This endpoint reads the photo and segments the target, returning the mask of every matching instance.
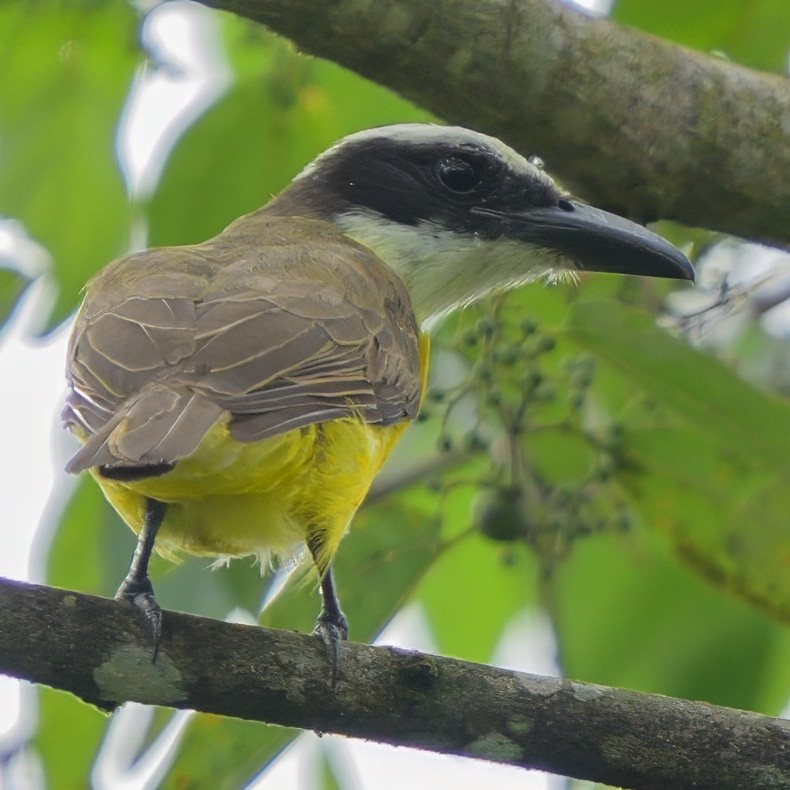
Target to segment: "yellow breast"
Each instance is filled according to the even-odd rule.
[[[174,559],[179,551],[200,555],[229,556],[257,555],[263,564],[273,556],[290,556],[307,542],[316,556],[319,571],[323,572],[378,471],[407,426],[408,420],[388,426],[372,425],[355,416],[302,427],[259,442],[241,443],[232,438],[226,421],[218,423],[208,432],[195,452],[164,475],[129,482],[104,478],[95,467],[91,471],[109,501],[136,534],[143,523],[146,497],[168,503],[165,518],[157,536],[157,552]],[[419,338],[423,394],[427,382],[429,347],[427,334]]]
[[[92,473],[113,506],[136,533],[141,529],[146,496],[168,503],[165,519],[157,538],[157,550],[166,556],[182,551],[194,554],[238,556],[256,553],[264,563],[272,555],[292,555],[312,534],[321,534],[322,555],[332,556],[349,522],[364,497],[375,475],[408,423],[387,426],[370,425],[353,417],[296,429],[260,442],[245,444],[231,439],[226,423],[215,426],[192,456],[178,463],[174,470],[162,476],[129,482],[105,479],[94,469]]]

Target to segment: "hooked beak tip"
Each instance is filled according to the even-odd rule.
[[[694,281],[695,275],[692,265],[682,252],[657,234],[640,225],[613,214],[574,200],[563,198],[554,206],[531,209],[523,214],[523,233],[526,240],[557,251],[573,259],[580,270],[628,274]]]

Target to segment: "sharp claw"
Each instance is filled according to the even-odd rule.
[[[162,634],[162,610],[155,597],[150,580],[147,576],[141,580],[125,580],[116,594],[115,599],[129,601],[143,614],[149,627],[151,634],[153,645],[152,663],[156,662],[161,644]]]
[[[153,594],[142,593],[134,597],[133,604],[143,612],[151,632],[153,644],[153,648],[152,663],[155,663],[159,652],[162,636],[162,610]]]
[[[321,615],[316,624],[313,634],[320,637],[327,651],[327,656],[331,666],[331,681],[332,689],[336,688],[339,677],[340,651],[340,644],[347,639],[348,631],[348,624],[342,614],[335,620]]]
[[[323,567],[321,577],[322,608],[317,621],[313,634],[320,636],[328,653],[328,657],[331,667],[331,684],[333,691],[336,687],[339,675],[339,651],[340,643],[348,638],[348,623],[340,607],[334,585],[333,576],[331,567]]]
[[[163,521],[167,505],[157,500],[149,498],[146,501],[145,517],[138,536],[138,541],[128,573],[115,595],[115,599],[128,601],[143,613],[151,633],[153,644],[152,664],[156,661],[159,652],[162,636],[162,611],[155,597],[152,584],[148,575],[148,565],[158,531]]]

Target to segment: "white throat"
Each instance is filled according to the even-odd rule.
[[[334,218],[334,222],[350,237],[373,250],[385,263],[391,267],[407,287],[418,322],[426,332],[442,317],[457,308],[466,306],[492,292],[507,290],[540,279],[555,281],[574,276],[571,262],[540,247],[512,240],[492,241],[482,239],[475,235],[454,232],[434,223],[424,222],[411,226],[395,222],[369,211],[355,211]]]

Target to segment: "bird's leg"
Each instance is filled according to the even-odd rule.
[[[163,521],[166,509],[165,503],[149,498],[146,501],[146,509],[143,524],[138,536],[137,544],[128,573],[115,595],[116,599],[129,601],[143,613],[152,633],[153,649],[152,663],[156,661],[162,636],[162,611],[156,599],[148,573],[148,566],[157,533]]]
[[[339,648],[340,642],[346,640],[348,635],[348,623],[341,609],[335,589],[331,567],[328,565],[321,578],[322,607],[313,633],[320,636],[328,652],[332,670],[332,683],[333,687],[337,684],[339,665]]]

